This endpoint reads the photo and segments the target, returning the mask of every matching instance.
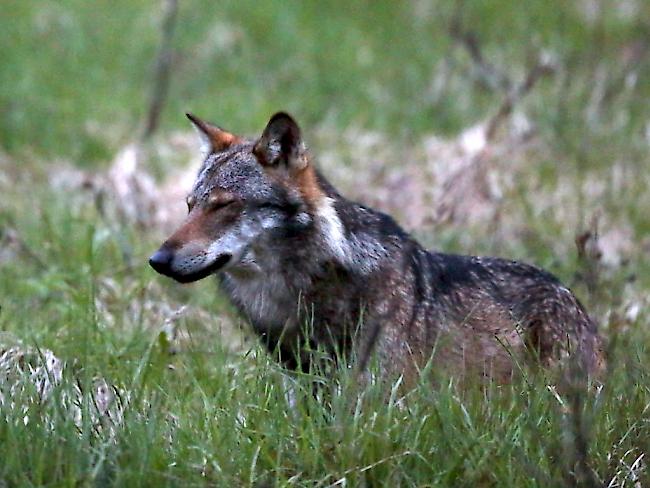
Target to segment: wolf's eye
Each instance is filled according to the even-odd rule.
[[[226,207],[236,202],[234,198],[213,197],[208,200],[208,208],[211,210],[218,210]]]

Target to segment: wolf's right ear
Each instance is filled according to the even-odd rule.
[[[197,131],[201,140],[201,150],[205,157],[214,152],[218,152],[242,141],[240,137],[235,135],[201,119],[190,113],[185,113]]]
[[[279,112],[272,116],[264,130],[262,135],[253,148],[253,152],[263,166],[276,167],[284,164],[288,169],[297,170],[304,169],[308,164],[308,159],[305,146],[301,138],[301,132],[299,127],[293,118],[285,112]]]

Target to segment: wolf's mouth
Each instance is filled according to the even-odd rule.
[[[223,254],[216,259],[212,264],[200,270],[190,274],[170,276],[177,281],[181,283],[189,283],[197,281],[202,279],[214,273],[226,265],[231,258],[231,254]]]
[[[183,274],[176,272],[171,269],[157,270],[159,272],[171,278],[180,283],[191,283],[202,279],[216,272],[228,263],[231,258],[231,254],[223,254],[216,259],[213,263],[206,267],[195,272],[187,274]]]

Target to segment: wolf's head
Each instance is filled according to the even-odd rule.
[[[183,283],[195,281],[221,270],[254,270],[265,253],[269,253],[275,243],[290,236],[295,237],[309,231],[318,215],[332,214],[331,199],[324,194],[302,139],[299,127],[287,113],[277,113],[271,118],[259,139],[248,140],[230,133],[189,114],[188,116],[201,136],[206,157],[193,188],[187,198],[189,214],[185,222],[150,258],[149,263],[156,271]],[[329,225],[340,226],[340,220],[329,218]],[[337,232],[341,228],[333,228],[328,232]]]

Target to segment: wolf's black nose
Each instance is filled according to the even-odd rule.
[[[164,274],[168,274],[170,270],[174,254],[170,249],[165,247],[162,247],[157,251],[150,257],[149,262],[150,266],[159,273]]]

